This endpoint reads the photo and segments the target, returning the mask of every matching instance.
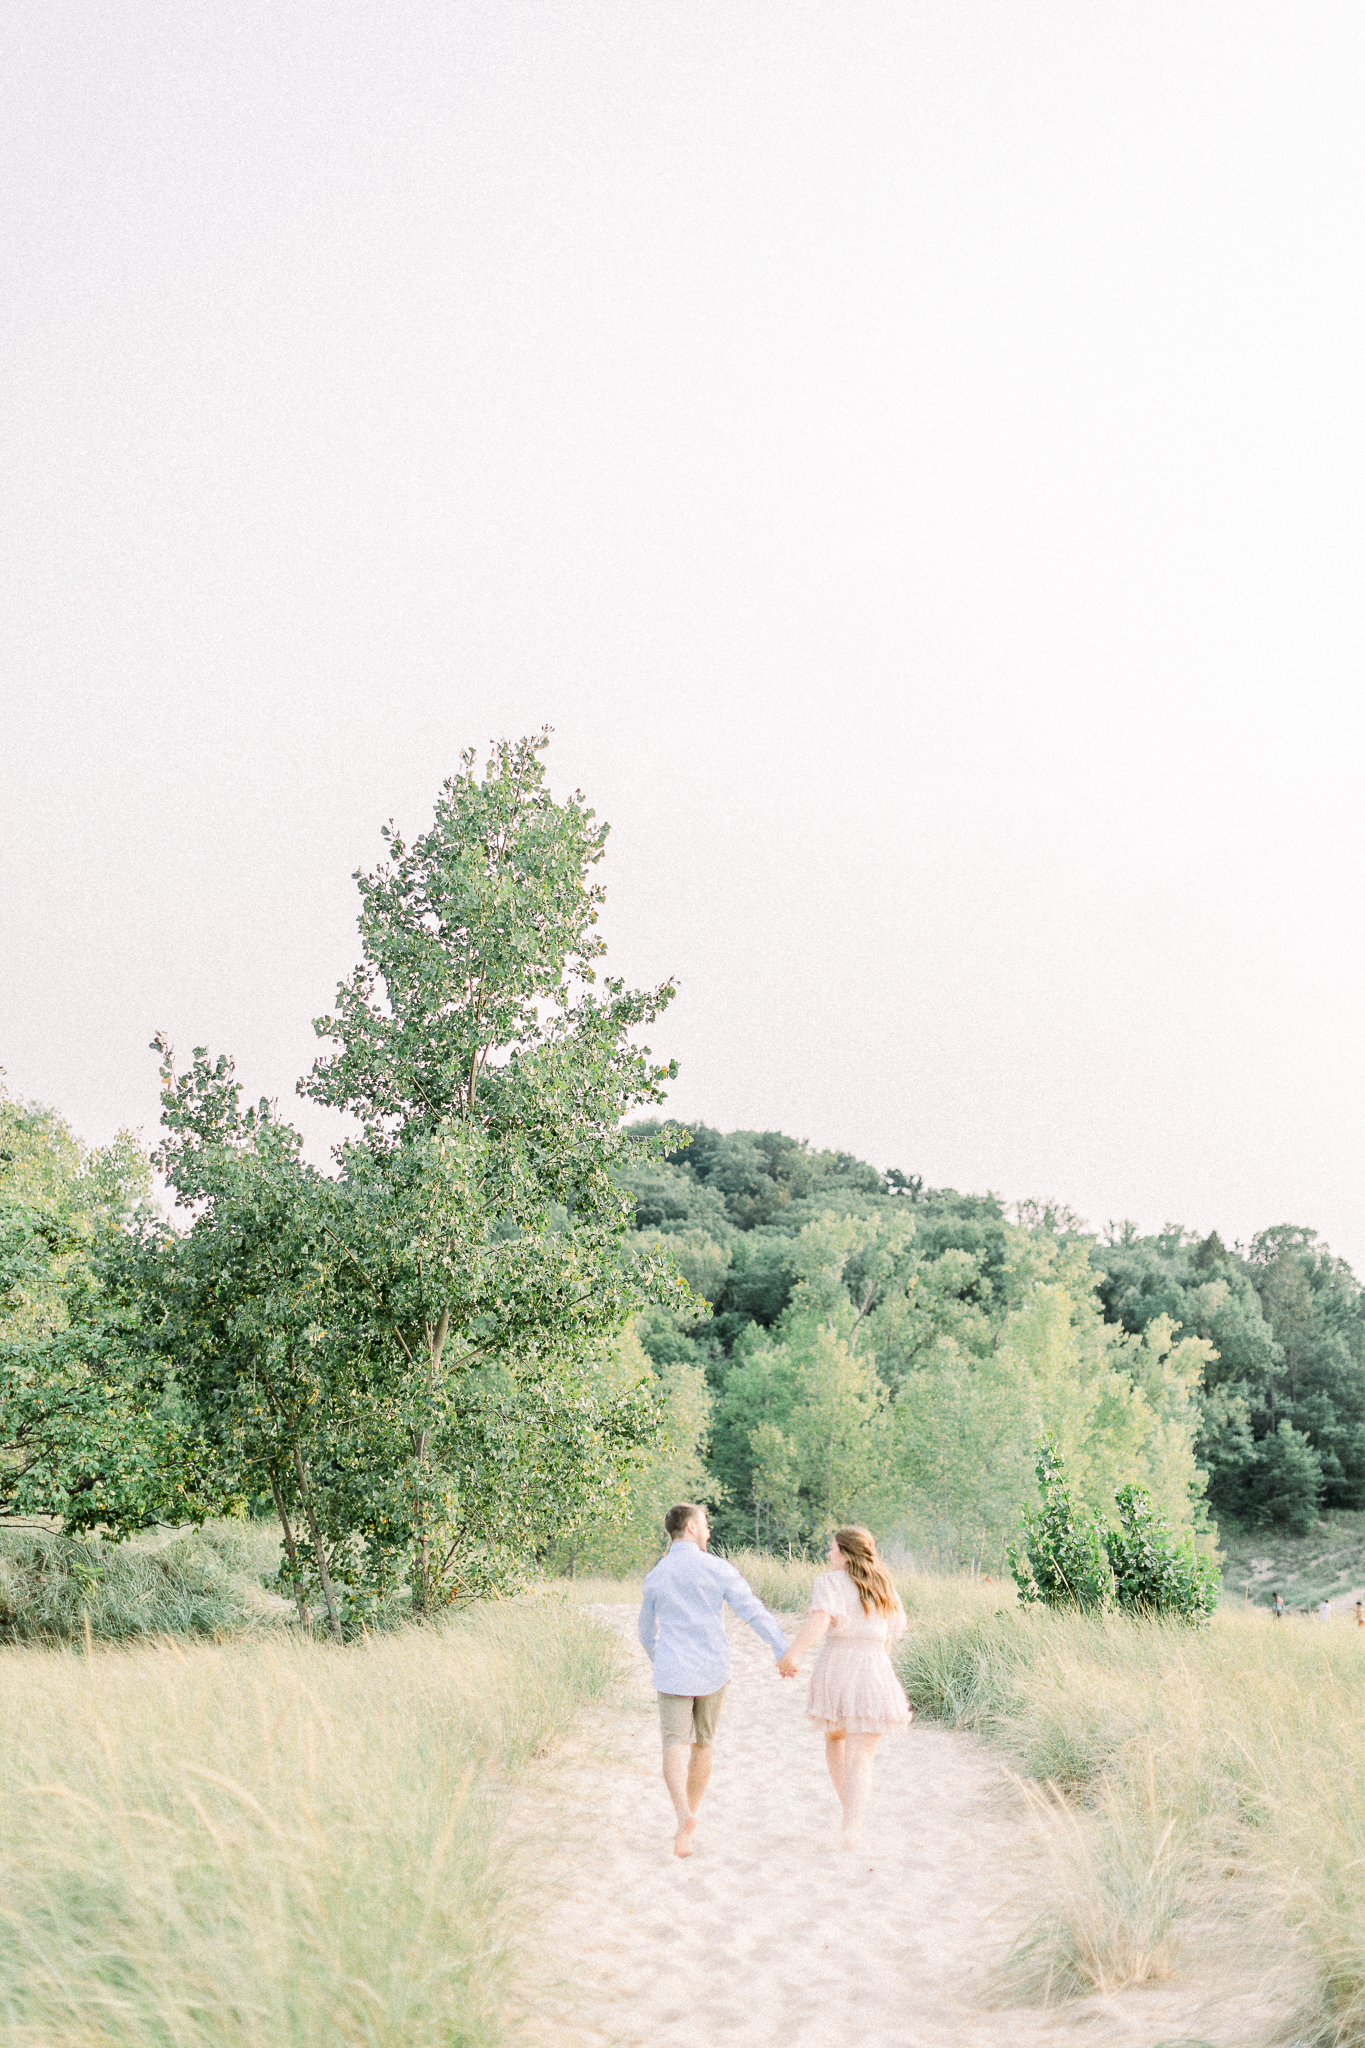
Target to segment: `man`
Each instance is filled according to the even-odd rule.
[[[734,1566],[706,1554],[710,1533],[705,1508],[686,1502],[670,1509],[664,1520],[671,1547],[645,1579],[638,1638],[652,1658],[662,1724],[663,1774],[679,1822],[673,1852],[680,1858],[691,1856],[699,1806],[710,1777],[711,1747],[730,1670],[730,1656],[720,1611],[725,1602],[769,1644],[778,1660],[787,1653],[784,1633]]]

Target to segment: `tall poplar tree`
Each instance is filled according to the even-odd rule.
[[[270,1108],[215,1136],[223,1078],[202,1058],[184,1081],[167,1075],[167,1174],[198,1213],[186,1245],[200,1234],[211,1275],[243,1240],[237,1212],[252,1174],[289,1208],[289,1223],[260,1234],[254,1255],[262,1271],[279,1260],[270,1329],[260,1326],[260,1289],[245,1288],[244,1343],[209,1343],[202,1364],[218,1372],[229,1354],[236,1415],[266,1356],[275,1359],[270,1429],[256,1434],[287,1533],[305,1521],[330,1608],[344,1588],[385,1588],[405,1574],[417,1612],[514,1577],[551,1531],[569,1529],[612,1497],[632,1459],[658,1434],[657,1393],[647,1375],[628,1388],[602,1367],[624,1325],[644,1302],[685,1300],[687,1284],[662,1250],[627,1251],[629,1208],[614,1175],[627,1147],[621,1120],[633,1106],[657,1103],[674,1066],[654,1064],[633,1035],[672,999],[671,984],[644,993],[596,976],[601,886],[593,879],[607,836],[578,793],[557,804],[545,786],[545,735],[495,745],[481,775],[471,750],[441,792],[431,828],[410,842],[390,824],[387,863],[359,876],[362,960],[316,1028],[328,1046],[300,1091],[357,1119],[357,1133],[337,1146],[335,1176],[316,1174],[282,1143]],[[213,1180],[225,1148],[236,1161],[225,1204]]]

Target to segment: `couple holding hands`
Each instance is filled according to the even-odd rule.
[[[880,1737],[909,1725],[912,1712],[890,1662],[889,1645],[906,1631],[905,1610],[868,1530],[856,1526],[838,1530],[831,1541],[828,1568],[815,1582],[807,1621],[789,1647],[778,1624],[733,1565],[707,1554],[710,1532],[704,1507],[681,1503],[664,1517],[671,1548],[646,1577],[638,1637],[652,1660],[662,1723],[663,1773],[678,1819],[674,1855],[691,1856],[699,1806],[710,1776],[711,1747],[731,1667],[721,1614],[725,1602],[772,1647],[782,1677],[797,1677],[801,1652],[821,1643],[808,1694],[807,1715],[824,1730],[827,1769],[843,1809],[843,1847],[856,1848],[870,1789],[873,1760]]]

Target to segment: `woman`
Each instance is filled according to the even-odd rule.
[[[829,1570],[816,1579],[808,1619],[777,1667],[786,1676],[797,1676],[800,1653],[824,1638],[809,1684],[807,1714],[825,1729],[827,1769],[844,1811],[843,1848],[855,1850],[870,1790],[873,1759],[881,1735],[907,1727],[913,1715],[889,1658],[889,1643],[905,1633],[905,1612],[889,1572],[877,1559],[875,1541],[867,1528],[851,1527],[838,1530],[829,1545]]]

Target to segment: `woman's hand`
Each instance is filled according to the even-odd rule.
[[[785,1677],[797,1677],[800,1669],[799,1659],[802,1652],[818,1643],[830,1625],[831,1617],[823,1611],[815,1610],[808,1614],[803,1626],[782,1657],[778,1658],[778,1671]]]

